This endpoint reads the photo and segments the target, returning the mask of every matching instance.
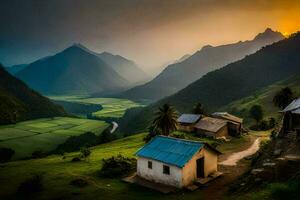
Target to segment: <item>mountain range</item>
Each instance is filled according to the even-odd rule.
[[[253,54],[247,56],[243,59],[227,65],[220,69],[210,72],[204,76],[173,95],[165,98],[139,111],[135,110],[133,114],[128,113],[124,115],[130,116],[131,119],[126,119],[126,123],[121,126],[130,128],[132,132],[145,129],[150,120],[151,121],[153,112],[160,106],[166,103],[173,105],[179,112],[190,112],[196,103],[200,102],[204,105],[205,109],[209,112],[217,111],[221,108],[237,100],[248,96],[254,93],[260,89],[272,84],[278,81],[283,80],[291,76],[300,72],[300,32],[294,34],[288,38],[265,47]]]
[[[5,67],[5,70],[9,72],[9,73],[13,75],[24,69],[26,69],[24,68],[28,65],[26,64],[20,64],[18,65],[14,65],[9,67]]]
[[[8,124],[29,119],[58,116],[66,116],[67,114],[62,107],[55,104],[51,102],[48,98],[44,97],[38,93],[27,87],[27,85],[22,82],[11,75],[0,65],[0,124]]]
[[[69,94],[84,95],[97,93],[98,94],[109,94],[127,89],[136,83],[148,78],[134,63],[120,56],[118,56],[107,53],[98,54],[79,44],[75,44],[70,47],[54,55],[36,61],[30,64],[20,71],[15,74],[15,76],[21,79],[34,89],[44,94],[61,95]],[[134,76],[134,72],[138,74],[138,78],[133,80],[129,75]]]
[[[139,100],[146,99],[155,101],[175,93],[209,72],[220,68],[230,63],[234,62],[243,58],[247,55],[254,53],[261,48],[278,41],[284,39],[284,37],[280,32],[276,32],[268,28],[264,32],[257,35],[253,40],[218,46],[214,47],[209,45],[205,46],[200,50],[190,56],[185,57],[179,61],[166,67],[161,73],[148,83],[135,87],[119,95],[124,98],[128,98],[134,100]]]

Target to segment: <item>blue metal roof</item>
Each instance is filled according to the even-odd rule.
[[[204,148],[204,143],[193,141],[174,138],[163,136],[157,136],[154,138],[147,144],[136,153],[137,156],[144,157],[159,161],[182,168],[203,146]]]
[[[200,119],[201,115],[193,114],[183,114],[176,120],[180,123],[194,123],[198,121]]]

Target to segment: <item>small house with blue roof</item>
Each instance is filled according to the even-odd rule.
[[[137,175],[140,177],[150,181],[180,188],[188,186],[198,179],[205,178],[212,174],[217,172],[218,168],[218,156],[220,152],[206,143],[169,137],[163,136],[156,136],[136,153],[138,158],[137,163]]]

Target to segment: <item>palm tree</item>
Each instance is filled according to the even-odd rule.
[[[293,95],[294,97],[292,90],[288,87],[284,87],[286,88],[282,88],[280,91],[279,90],[276,94],[273,99],[273,101],[274,105],[282,109],[283,109],[292,102],[293,98]]]
[[[168,104],[164,104],[163,106],[159,108],[159,110],[155,113],[155,117],[152,124],[155,130],[160,130],[161,134],[164,135],[168,136],[170,133],[171,132],[176,130],[177,128],[177,117],[178,117],[177,113],[173,107],[172,107]]]

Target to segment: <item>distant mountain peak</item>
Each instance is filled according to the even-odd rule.
[[[274,38],[283,39],[285,38],[283,34],[282,33],[277,31],[273,31],[271,28],[267,28],[264,32],[258,34],[254,39],[255,40],[261,40]]]
[[[202,47],[201,50],[206,50],[214,47],[211,45],[206,45]]]

